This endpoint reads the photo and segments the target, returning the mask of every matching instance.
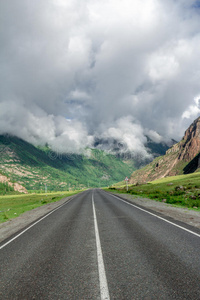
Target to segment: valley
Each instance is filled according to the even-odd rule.
[[[36,147],[23,140],[16,137],[7,136],[0,136],[0,179],[2,178],[0,188],[2,194],[8,192],[16,191],[19,192],[36,191],[40,192],[51,191],[62,191],[95,187],[107,186],[121,180],[126,176],[129,176],[134,168],[134,162],[130,161],[125,161],[101,150],[95,149],[86,149],[85,154],[63,153],[56,153],[47,147],[41,148]],[[18,189],[16,186],[18,183]]]
[[[18,138],[5,135],[0,136],[0,159],[1,163],[0,176],[0,194],[11,198],[2,198],[1,203],[1,221],[5,221],[35,207],[61,199],[55,193],[60,192],[64,193],[96,187],[105,187],[109,191],[116,191],[122,193],[128,193],[140,197],[144,197],[166,203],[189,208],[199,211],[200,207],[200,173],[198,172],[199,164],[200,134],[200,118],[197,118],[186,131],[182,140],[167,150],[165,155],[157,157],[151,162],[144,167],[133,172],[137,163],[130,155],[128,159],[123,159],[123,156],[118,153],[114,155],[99,149],[85,149],[85,152],[81,154],[69,153],[55,153],[48,146],[42,147],[36,147],[25,141]],[[149,146],[151,143],[151,150],[157,156],[159,151],[162,153],[165,146],[158,144],[156,149],[156,145],[149,141]],[[17,201],[17,195],[22,193],[27,195],[27,203],[22,201],[21,206]],[[13,215],[15,208],[9,206],[9,199],[20,207],[18,212]],[[124,177],[129,177],[129,183],[128,192],[124,181]],[[38,200],[37,204],[32,204],[34,196]],[[35,193],[40,194],[36,197]]]

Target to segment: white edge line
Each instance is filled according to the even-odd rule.
[[[1,246],[0,245],[0,250],[2,249],[16,239],[31,228],[44,219],[53,213],[57,210],[61,208],[63,206],[67,204],[72,201],[74,197],[72,198],[67,202],[64,203],[50,212],[46,215],[31,225],[17,235],[7,242]]]
[[[133,204],[121,199],[121,198],[118,197],[114,195],[109,193],[111,195],[121,201],[138,209],[145,212],[158,218],[159,219],[160,219],[170,224],[175,226],[192,234],[198,237],[200,237],[200,234],[198,234],[192,231],[177,224],[167,220],[168,219],[166,219],[155,214],[150,212],[147,210],[141,208]]]
[[[99,274],[100,290],[101,300],[108,300],[110,299],[108,287],[104,264],[102,251],[100,239],[98,227],[97,221],[93,194],[92,195],[92,202],[94,218],[95,233],[96,239],[97,254],[98,266]]]

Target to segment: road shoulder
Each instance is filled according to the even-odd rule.
[[[200,213],[193,210],[189,210],[188,208],[175,207],[171,205],[164,203],[144,198],[140,198],[132,195],[125,194],[111,193],[133,203],[152,210],[174,219],[195,227],[200,229]],[[41,207],[36,208],[30,211],[28,211],[16,218],[0,224],[0,242],[3,241],[24,228],[30,224],[51,211],[61,205],[65,202],[71,200],[72,196],[63,199],[57,202],[47,204]]]
[[[200,229],[200,212],[188,209],[188,208],[177,207],[161,202],[145,198],[140,198],[136,196],[127,194],[123,194],[115,193],[111,193],[131,202],[134,204],[139,205],[143,207],[154,211],[166,216],[185,223]]]
[[[66,202],[70,200],[73,196],[69,196],[69,197],[64,198],[59,201],[43,205],[43,206],[35,208],[35,209],[28,211],[22,214],[18,217],[10,220],[6,222],[0,224],[0,243],[14,234],[21,230],[30,224],[56,208]]]

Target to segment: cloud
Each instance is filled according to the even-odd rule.
[[[196,117],[200,114],[200,95],[199,95],[195,97],[194,100],[194,104],[189,106],[187,110],[183,112],[182,116],[183,120],[184,118],[186,119],[190,119],[191,117],[195,118]]]
[[[112,139],[116,141],[123,142],[123,151],[129,151],[137,153],[142,153],[143,156],[149,156],[149,155],[144,145],[147,141],[144,131],[141,125],[136,123],[135,123],[134,119],[130,116],[128,116],[117,120],[112,126],[106,129],[100,137],[104,139],[105,140],[110,140]]]
[[[93,138],[89,136],[87,130],[83,126],[81,122],[73,120],[68,120],[61,116],[57,116],[48,114],[44,111],[36,106],[37,107],[32,107],[31,111],[24,106],[18,104],[14,101],[0,103],[0,134],[8,133],[9,134],[18,136],[31,143],[36,145],[40,145],[44,146],[47,142],[53,151],[60,153],[81,153],[85,147],[92,146],[93,142]],[[16,113],[18,117],[16,119]]]
[[[74,151],[79,152],[81,148],[91,145],[94,137],[117,137],[132,151],[138,150],[147,155],[144,145],[146,132],[158,143],[164,137],[179,139],[187,127],[199,113],[198,103],[194,104],[193,99],[199,94],[200,64],[199,56],[200,40],[199,28],[200,24],[198,0],[191,2],[184,0],[176,1],[146,0],[142,1],[136,0],[109,0],[105,1],[89,0],[80,1],[74,0],[18,1],[2,0],[0,14],[0,38],[1,42],[0,57],[0,131],[15,134],[35,144],[43,144],[47,142],[60,151]]]

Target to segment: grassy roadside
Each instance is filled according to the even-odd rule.
[[[10,219],[17,217],[23,213],[27,211],[31,210],[37,207],[39,207],[48,203],[52,203],[81,192],[83,192],[79,190],[75,191],[67,192],[59,192],[35,194],[30,194],[10,195],[0,196],[0,223],[7,221]]]
[[[200,173],[193,173],[195,174],[184,175],[164,178],[142,185],[129,185],[129,189],[127,193],[126,186],[113,186],[105,190],[113,192],[126,193],[151,199],[171,204],[189,208],[194,209],[200,212]]]

